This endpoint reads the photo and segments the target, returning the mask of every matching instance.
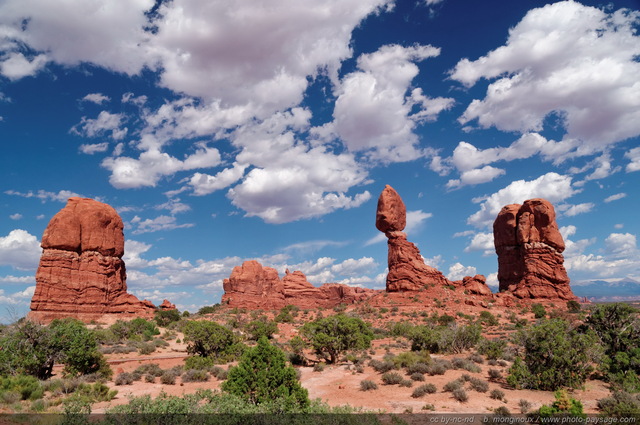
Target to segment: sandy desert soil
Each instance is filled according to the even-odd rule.
[[[351,364],[327,365],[322,372],[314,371],[312,367],[300,367],[302,385],[307,388],[311,399],[319,398],[332,406],[348,405],[374,411],[383,411],[387,413],[422,412],[425,405],[433,405],[435,412],[478,413],[488,413],[501,406],[505,406],[513,413],[520,413],[519,403],[521,399],[529,401],[534,409],[554,401],[554,393],[547,391],[516,390],[509,387],[503,379],[493,382],[489,380],[488,369],[499,369],[505,377],[510,363],[506,363],[502,366],[490,366],[485,362],[479,365],[481,372],[473,373],[462,370],[448,370],[444,375],[436,376],[425,375],[425,382],[415,382],[411,388],[383,384],[379,373],[366,364],[362,373],[357,373]],[[112,406],[126,404],[130,397],[148,395],[155,398],[162,393],[179,396],[195,392],[201,388],[217,390],[222,383],[212,376],[208,382],[182,383],[178,376],[175,385],[161,385],[159,377],[152,383],[138,381],[130,385],[116,386],[113,381],[108,382],[108,386],[118,390],[116,398],[109,402],[103,402],[93,405],[92,411],[98,413]],[[120,372],[131,372],[141,365],[147,363],[155,363],[165,370],[182,364],[187,356],[186,345],[173,339],[169,345],[149,355],[128,354],[106,355],[116,377]],[[400,297],[391,304],[398,308],[381,316],[377,307],[367,320],[377,327],[384,327],[384,323],[396,321],[411,321],[419,323],[423,316],[410,314],[420,302],[406,300]],[[451,393],[442,391],[445,384],[462,376],[464,374],[479,378],[489,383],[489,391],[482,393],[468,389],[469,400],[463,403],[454,399]],[[581,401],[587,413],[597,413],[597,400],[607,397],[610,393],[606,383],[596,380],[589,380],[582,389],[572,392],[571,396]],[[409,350],[406,340],[386,338],[374,340],[369,351],[372,358],[381,360],[386,353],[398,354]],[[499,318],[500,325],[485,328],[484,335],[490,339],[509,334],[507,317],[518,308],[494,308],[490,311]],[[300,324],[281,323],[275,341],[285,343],[296,333]],[[437,392],[418,398],[411,397],[414,388],[425,383],[433,383],[437,388]],[[360,382],[365,379],[375,381],[379,388],[365,392],[360,389]],[[481,306],[464,306],[465,314],[476,315],[485,308]],[[505,393],[504,401],[492,399],[489,392],[497,388]],[[313,319],[318,312],[300,312],[297,320],[307,321]],[[451,359],[455,357],[467,357],[471,352],[454,355],[432,355],[432,358]],[[445,305],[424,310],[431,314],[435,311],[442,315],[449,309]],[[533,321],[533,314],[527,313],[518,316]],[[183,336],[178,334],[176,338],[182,342]],[[324,317],[334,312],[326,311]],[[548,312],[554,306],[547,306]],[[226,369],[232,365],[222,365]],[[247,317],[239,320],[252,320]],[[389,306],[387,297],[385,304]],[[314,358],[310,352],[308,357]]]

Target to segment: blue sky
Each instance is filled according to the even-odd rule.
[[[495,288],[497,264],[490,227],[501,206],[540,196],[553,201],[567,246],[565,263],[574,286],[596,281],[609,284],[640,281],[640,252],[637,247],[640,162],[640,1],[593,2],[490,1],[486,2],[357,0],[298,1],[120,0],[5,0],[0,3],[0,243],[0,305],[19,316],[28,311],[40,251],[39,240],[50,218],[74,195],[95,198],[116,207],[124,220],[129,291],[159,304],[166,297],[188,311],[220,301],[223,279],[245,259],[256,259],[283,272],[286,268],[304,271],[312,283],[341,282],[375,288],[384,288],[387,243],[374,226],[377,197],[387,183],[402,195],[409,212],[407,233],[426,259],[453,280],[481,272]]]

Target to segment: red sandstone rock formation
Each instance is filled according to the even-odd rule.
[[[67,205],[53,217],[44,232],[41,245],[43,250],[36,276],[36,287],[31,303],[30,318],[46,323],[56,318],[74,317],[86,322],[95,321],[113,321],[115,317],[152,317],[156,307],[148,301],[140,301],[133,295],[127,293],[125,264],[122,259],[124,252],[123,223],[116,211],[108,205],[93,200],[74,197],[69,199]]]
[[[455,286],[462,287],[467,294],[488,296],[492,296],[493,294],[490,288],[486,284],[486,279],[484,275],[479,274],[472,277],[470,276],[465,276],[462,281],[456,281],[452,282]]]
[[[158,306],[158,309],[163,310],[175,310],[176,308],[175,304],[171,303],[169,300],[165,299],[164,299],[162,303]]]
[[[386,283],[386,290],[390,292],[419,290],[428,284],[446,285],[450,283],[441,272],[436,269],[425,264],[418,248],[406,239],[406,234],[402,232],[406,224],[406,207],[397,192],[391,186],[386,185],[379,198],[376,216],[376,227],[388,237],[388,267],[389,271]]]
[[[287,305],[294,305],[302,309],[325,308],[331,308],[342,303],[351,304],[365,299],[377,292],[371,289],[352,287],[340,284],[327,284],[317,287],[308,282],[305,275],[299,271],[290,272],[287,270],[284,277],[280,279],[276,270],[269,267],[264,267],[255,260],[246,261],[240,266],[236,266],[228,279],[223,280],[224,294],[221,301],[233,307],[253,309],[279,309]]]
[[[519,298],[575,299],[569,284],[569,279],[563,265],[564,259],[562,255],[565,245],[555,220],[555,212],[551,203],[543,199],[526,200],[523,205],[514,204],[503,207],[493,224],[495,249],[498,256],[498,276],[500,292],[507,291]]]

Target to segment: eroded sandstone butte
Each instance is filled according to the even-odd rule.
[[[545,199],[537,198],[525,201],[522,205],[512,204],[502,208],[493,225],[495,250],[498,256],[498,276],[500,292],[508,291],[518,298],[575,299],[570,287],[570,281],[563,264],[564,260],[563,253],[565,245],[557,225],[553,205]]]
[[[308,282],[305,275],[299,271],[289,272],[288,269],[281,280],[276,269],[269,267],[264,267],[258,262],[253,259],[233,268],[230,278],[223,280],[224,294],[222,298],[222,302],[232,307],[252,309],[279,309],[287,305],[294,305],[302,309],[331,308],[343,303],[350,304],[367,299],[378,291],[366,288],[352,287],[343,284],[327,283],[317,288]]]
[[[123,220],[111,206],[91,199],[74,197],[69,199],[65,207],[52,218],[44,232],[41,244],[43,250],[36,276],[36,287],[31,303],[30,318],[45,323],[57,318],[74,317],[86,322],[94,320],[111,322],[117,318],[153,317],[155,306],[147,300],[142,301],[127,292],[125,263],[122,259],[124,252]]]
[[[386,185],[379,198],[376,215],[376,228],[384,233],[388,239],[388,273],[386,283],[386,290],[390,292],[419,290],[429,284],[446,285],[450,283],[440,271],[425,264],[418,248],[412,243],[407,240],[406,234],[402,232],[406,224],[406,207],[398,193],[391,186]]]

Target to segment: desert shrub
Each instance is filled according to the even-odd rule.
[[[200,315],[210,314],[218,312],[220,310],[221,306],[220,304],[214,304],[216,305],[202,307],[198,310],[197,314]]]
[[[187,370],[191,369],[202,370],[206,370],[214,366],[215,362],[213,358],[209,357],[191,356],[184,360],[184,368]]]
[[[214,322],[204,321],[187,321],[183,328],[185,342],[187,342],[187,353],[206,357],[210,357],[217,361],[224,362],[231,361],[239,357],[245,347],[234,334],[231,330]]]
[[[505,394],[504,392],[498,389],[493,389],[490,393],[490,398],[498,400],[504,400]]]
[[[174,372],[170,371],[164,371],[160,378],[161,383],[167,385],[173,385],[175,384],[177,375]]]
[[[532,407],[532,403],[529,401],[525,399],[520,399],[518,404],[520,409],[521,414],[525,414],[529,412]]]
[[[138,353],[141,355],[147,355],[152,353],[156,351],[156,346],[154,343],[150,342],[143,342],[138,345]]]
[[[320,372],[324,371],[325,367],[325,363],[317,362],[319,363],[314,364],[313,371],[316,372]]]
[[[369,380],[362,380],[360,383],[360,388],[363,392],[364,391],[374,390],[378,388],[377,384],[373,381]]]
[[[278,315],[273,319],[277,322],[282,323],[292,323],[294,320],[294,315],[297,315],[298,307],[291,305],[287,305],[281,309]]]
[[[405,321],[400,322],[394,322],[387,324],[388,330],[388,335],[395,337],[405,337],[409,338],[414,326],[411,322]]]
[[[144,364],[135,369],[135,372],[142,374],[149,374],[155,377],[160,377],[163,373],[163,371],[157,363],[147,363],[149,364]]]
[[[48,327],[26,320],[19,322],[7,330],[5,334],[0,337],[0,346],[4,349],[0,350],[0,376],[19,374],[35,376],[40,379],[46,379],[52,376],[53,365],[57,362],[64,364],[63,373],[68,376],[74,376],[82,374],[98,373],[104,377],[110,377],[112,372],[99,349],[94,333],[78,320],[69,318],[54,320]]]
[[[489,379],[493,381],[501,379],[503,376],[501,371],[497,369],[489,369],[488,373],[489,375]]]
[[[445,384],[443,388],[443,391],[448,392],[452,392],[463,387],[463,381],[456,379]]]
[[[150,383],[154,383],[156,378],[157,377],[151,374],[148,373],[143,375],[145,382]]]
[[[442,332],[438,344],[440,352],[459,353],[463,351],[474,347],[481,340],[481,327],[475,324],[474,325],[458,326],[447,328]]]
[[[531,310],[534,314],[534,317],[538,319],[543,318],[545,317],[547,313],[545,308],[542,304],[536,303],[532,305]]]
[[[21,396],[19,392],[15,391],[7,391],[0,394],[0,400],[5,404],[13,404],[21,400]]]
[[[604,356],[601,369],[607,376],[609,381],[615,384],[618,388],[631,392],[640,391],[640,380],[638,376],[640,372],[640,319],[636,309],[627,304],[621,303],[598,305],[589,316],[586,321],[586,325],[596,333],[604,346]]]
[[[469,381],[471,388],[472,389],[478,392],[483,392],[481,393],[487,392],[489,388],[488,383],[484,381],[477,378],[471,378]]]
[[[426,364],[421,362],[408,367],[407,369],[407,373],[411,374],[416,373],[424,374],[429,372],[430,369],[428,364]]]
[[[410,351],[408,352],[403,352],[394,357],[392,361],[396,368],[405,368],[413,365],[417,363],[422,359],[417,353]]]
[[[438,317],[437,322],[440,326],[447,326],[452,324],[455,323],[455,317],[445,314],[441,315],[443,316]]]
[[[408,336],[411,342],[411,350],[416,351],[421,351],[425,350],[429,352],[438,352],[438,345],[439,335],[436,329],[425,325],[419,325],[412,328]]]
[[[456,400],[461,402],[465,402],[468,400],[468,396],[466,392],[463,388],[459,388],[452,391],[452,395]]]
[[[152,340],[154,336],[161,333],[154,322],[141,318],[136,318],[128,322],[119,320],[108,328],[121,340],[125,340],[129,339],[139,341],[148,341]]]
[[[387,372],[383,374],[381,378],[383,382],[387,385],[392,385],[399,384],[403,379],[401,375],[399,373],[395,372]]]
[[[255,320],[250,322],[246,325],[245,330],[249,335],[249,339],[257,341],[262,335],[270,339],[272,338],[274,333],[277,333],[278,329],[276,322],[264,319],[259,320]]]
[[[180,321],[182,317],[180,313],[177,309],[170,309],[168,310],[156,310],[154,314],[154,320],[158,326],[166,327],[172,323]]]
[[[162,339],[157,338],[153,340],[152,343],[156,348],[160,348],[169,346],[169,343],[166,341]]]
[[[430,352],[459,353],[475,346],[481,340],[481,326],[476,324],[462,326],[454,325],[446,327],[441,326],[434,328],[422,325],[414,327],[410,335],[410,339],[412,343],[411,349],[415,351],[426,350]]]
[[[288,407],[304,407],[309,405],[308,393],[306,389],[301,386],[294,368],[286,364],[286,357],[283,351],[269,343],[266,337],[261,337],[258,342],[257,346],[249,349],[244,353],[238,365],[229,369],[228,378],[222,385],[222,390],[238,396],[251,403],[258,404],[279,399]]]
[[[0,378],[0,398],[2,398],[5,403],[10,404],[20,400],[36,400],[42,398],[44,393],[44,389],[39,380],[32,376],[20,375],[15,376],[9,376],[4,378]]]
[[[48,408],[48,404],[45,400],[41,399],[32,402],[30,408],[31,411],[37,413],[43,413]]]
[[[545,390],[554,390],[561,387],[568,387],[575,388],[581,386],[593,370],[592,363],[599,361],[601,350],[597,337],[591,330],[583,333],[571,328],[567,322],[559,319],[553,319],[544,321],[518,333],[515,340],[524,347],[524,357],[518,357],[510,368],[507,383],[516,388],[525,388]]]
[[[484,310],[480,313],[478,321],[484,325],[489,326],[497,326],[499,323],[497,319],[491,312],[487,310]]]
[[[190,369],[184,372],[181,377],[182,382],[205,382],[209,380],[209,375],[206,370]]]
[[[289,357],[290,362],[295,365],[307,365],[307,360],[304,354],[304,350],[307,345],[306,343],[300,336],[296,335],[288,342],[288,344],[292,352]]]
[[[339,314],[307,323],[300,330],[302,337],[306,338],[314,349],[316,353],[327,358],[329,363],[335,363],[341,354],[350,350],[363,350],[369,348],[373,338],[373,334],[368,324],[356,317],[351,317],[343,314]]]
[[[550,405],[544,405],[539,408],[538,415],[541,417],[564,416],[586,418],[586,416],[583,411],[583,406],[580,401],[569,397],[565,390],[558,390],[555,394],[555,401]]]
[[[580,303],[574,300],[568,300],[566,304],[567,310],[571,313],[576,313],[580,311],[581,310],[581,306]]]
[[[439,375],[444,375],[448,369],[447,368],[446,366],[441,363],[435,363],[431,365],[429,365],[428,375],[432,376]]]
[[[426,404],[420,409],[422,410],[435,411],[435,406],[432,404]]]
[[[414,398],[418,398],[423,396],[427,394],[431,394],[436,393],[437,389],[434,384],[428,383],[430,384],[424,384],[419,386],[414,389],[411,395]]]
[[[487,357],[487,359],[494,360],[502,358],[504,356],[504,352],[507,346],[507,341],[503,339],[494,339],[490,340],[484,339],[478,344],[477,349],[478,353]]]
[[[425,379],[424,375],[423,373],[415,372],[410,375],[410,378],[415,381],[424,381]]]
[[[211,375],[215,377],[219,380],[226,380],[228,376],[228,371],[218,366],[215,366],[211,368],[210,367],[209,371]]]
[[[124,372],[117,375],[114,381],[115,385],[130,385],[135,381],[134,376],[133,374],[125,372]]]
[[[610,397],[598,400],[598,407],[602,413],[604,415],[608,418],[635,418],[637,423],[640,418],[640,394],[631,394],[627,392],[619,391],[614,391]]]
[[[467,359],[474,362],[475,363],[479,364],[483,364],[485,360],[483,356],[481,354],[475,353],[476,354],[471,354]]]
[[[405,387],[409,388],[413,386],[413,381],[409,379],[403,379],[397,384],[401,387]]]
[[[444,375],[448,369],[449,370],[454,369],[452,362],[445,360],[441,359],[437,359],[437,360],[427,366],[427,373],[432,376],[437,375]]]
[[[118,391],[116,390],[110,390],[108,386],[100,382],[97,382],[91,385],[89,384],[81,384],[75,392],[74,395],[78,396],[79,398],[83,398],[91,403],[99,402],[104,401],[111,401],[117,395]]]
[[[511,413],[509,409],[505,406],[500,406],[494,410],[494,415],[499,416],[507,417],[511,416]]]
[[[459,358],[455,358],[452,360],[453,366],[457,369],[461,369],[466,370],[473,373],[477,373],[481,372],[481,368],[471,361],[466,359]]]
[[[100,344],[108,345],[112,345],[116,344],[120,342],[120,338],[114,334],[112,330],[108,328],[106,329],[97,328],[93,330],[96,341]]]

